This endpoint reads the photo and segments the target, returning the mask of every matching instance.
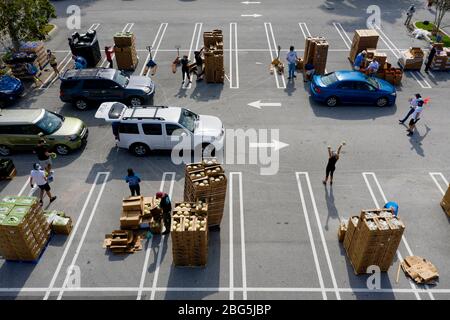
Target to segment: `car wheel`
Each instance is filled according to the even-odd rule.
[[[333,96],[326,98],[326,105],[330,107],[335,107],[338,103],[338,98],[334,96]]]
[[[55,148],[56,153],[60,155],[65,155],[69,154],[71,150],[68,146],[64,145],[57,145]]]
[[[0,145],[0,155],[5,156],[9,156],[11,153],[11,149],[5,145]]]
[[[148,156],[150,153],[150,148],[146,145],[142,143],[135,143],[130,147],[130,151],[136,155],[136,156],[141,157]]]
[[[378,98],[376,102],[376,105],[379,107],[383,107],[387,106],[388,102],[388,99],[384,97],[380,97],[382,98]]]
[[[74,105],[78,110],[83,111],[87,109],[88,107],[88,103],[85,99],[79,98],[78,98],[74,100]]]
[[[202,157],[215,157],[215,146],[212,144],[203,144],[202,147]]]
[[[139,97],[132,97],[131,99],[130,97],[129,103],[131,107],[138,107],[142,105],[143,105],[143,99]]]

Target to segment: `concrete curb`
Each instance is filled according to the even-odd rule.
[[[53,26],[53,28],[47,35],[45,39],[45,41],[48,41],[52,39],[52,35],[56,32],[58,28],[57,25],[53,24],[49,24]]]

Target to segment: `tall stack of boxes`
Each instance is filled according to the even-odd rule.
[[[51,231],[37,198],[33,197],[7,196],[0,200],[0,255],[7,260],[36,261],[45,247],[50,237]]]
[[[386,272],[392,264],[403,234],[405,227],[401,220],[392,215],[391,209],[374,209],[372,210],[363,210],[359,217],[355,216],[350,218],[344,240],[344,247],[348,257],[354,269],[355,274],[361,274],[366,273],[369,266],[378,265],[381,271]]]
[[[436,53],[434,57],[430,66],[431,70],[436,71],[446,71],[450,70],[450,48],[444,48],[442,43],[434,43],[433,45],[436,49]]]
[[[136,48],[136,44],[135,35],[131,32],[119,32],[114,35],[114,51],[118,69],[123,70],[133,70],[137,67],[138,59]]]
[[[329,46],[327,41],[322,37],[308,37],[306,39],[304,55],[304,64],[313,64],[314,68],[316,74],[323,74],[325,73],[327,58],[328,50]]]
[[[20,49],[21,52],[32,53],[37,55],[36,59],[34,63],[35,63],[36,67],[37,65],[41,71],[48,62],[48,58],[45,47],[43,42],[37,41],[29,41],[31,42],[26,42],[21,44]]]
[[[450,184],[441,202],[441,205],[444,210],[449,217],[450,215]]]
[[[379,37],[379,35],[376,30],[370,29],[359,29],[361,30],[356,30],[353,38],[349,56],[349,60],[353,63],[358,53],[364,50],[371,49],[376,49]]]
[[[207,83],[224,83],[224,78],[225,74],[224,67],[223,42],[223,35],[221,30],[214,30],[211,32],[204,32],[203,36],[205,49],[204,53],[205,59],[205,79]]]
[[[176,203],[173,212],[171,223],[171,232],[173,261],[175,266],[204,266],[207,264],[208,248],[208,208],[207,204],[200,202],[185,202],[183,203]]]
[[[218,163],[216,159],[206,159],[199,163],[190,164],[186,166],[185,177],[184,201],[191,202],[201,201],[208,204],[208,224],[210,227],[215,226],[219,226],[223,217],[224,206],[225,202],[227,185],[227,179],[224,173],[223,167]]]

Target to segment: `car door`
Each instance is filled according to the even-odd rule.
[[[102,96],[104,101],[119,101],[124,99],[124,90],[119,84],[114,81],[110,80],[101,80],[99,86],[101,90]]]
[[[101,88],[100,90],[99,83],[101,80],[88,79],[83,81],[82,94],[82,96],[90,100],[96,101],[101,99],[102,97]]]
[[[1,144],[3,144],[14,150],[26,150],[27,142],[23,135],[22,125],[14,125],[2,125],[0,129],[1,140]]]
[[[191,149],[193,143],[192,134],[177,124],[165,124],[165,143],[166,149],[170,150],[177,145],[183,142],[182,147],[185,149]]]
[[[345,104],[352,103],[355,93],[354,86],[354,82],[352,81],[340,81],[336,86],[336,94],[339,98],[340,102]]]
[[[165,135],[163,135],[162,124],[160,123],[142,123],[141,125],[144,136],[143,138],[145,143],[153,150],[157,149],[158,150],[165,149]]]
[[[138,142],[142,143],[144,142],[142,137],[141,137],[137,123],[125,123],[121,122],[118,129],[119,133],[119,139],[118,146],[123,148],[127,148],[128,149],[133,143]]]
[[[375,92],[375,88],[373,87],[367,83],[362,81],[356,81],[355,84],[356,93],[355,96],[355,103],[366,104],[371,104],[375,102],[376,97]]]
[[[38,143],[38,141],[42,138],[38,135],[40,134],[42,130],[33,124],[29,124],[31,125],[22,125],[21,127],[22,133],[23,149],[29,150],[33,150]],[[43,137],[46,139],[53,139],[51,138]]]

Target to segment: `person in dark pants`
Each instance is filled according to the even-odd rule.
[[[330,185],[332,185],[333,181],[333,176],[335,169],[335,165],[339,158],[341,149],[345,143],[344,142],[338,147],[337,152],[332,151],[330,146],[328,146],[328,150],[329,158],[326,168],[326,175],[324,181],[323,179],[323,183],[325,186],[330,176]]]
[[[125,181],[129,184],[129,188],[131,193],[131,196],[140,196],[140,186],[139,184],[141,181],[140,177],[136,174],[134,172],[130,167],[127,171],[127,176],[125,177]]]
[[[115,141],[117,147],[119,140],[120,142],[120,136],[119,132],[120,122],[116,121],[114,122],[112,122],[112,131],[115,138]]]
[[[203,47],[200,51],[196,51],[194,52],[196,67],[196,71],[197,81],[199,81],[203,80],[203,76],[204,72],[203,67],[203,63],[202,52],[204,48]]]
[[[52,166],[52,162],[51,157],[54,156],[54,153],[50,152],[48,147],[46,146],[46,142],[44,139],[40,139],[38,142],[37,146],[35,147],[34,152],[37,156],[39,161],[39,163],[44,170],[45,170],[47,174],[51,173]]]
[[[416,95],[415,93],[415,98],[411,99],[410,100],[410,109],[406,115],[403,119],[399,120],[399,124],[404,124],[408,118],[412,115],[419,103],[422,103],[423,105],[423,100],[420,94],[418,92]]]
[[[113,68],[113,61],[112,57],[114,50],[113,48],[109,46],[105,46],[105,52],[106,60],[107,60],[109,64],[108,68]]]
[[[182,70],[182,84],[184,84],[187,80],[189,85],[190,82],[191,84],[190,73],[189,65],[190,59],[189,61],[188,56],[184,55],[180,62],[182,66],[181,72]]]
[[[433,46],[429,53],[426,64],[425,71],[425,72],[429,72],[429,70],[431,66],[433,60],[436,53],[436,48]]]
[[[172,207],[170,198],[168,194],[163,192],[158,192],[157,191],[156,196],[157,199],[161,199],[160,206],[163,211],[163,220],[165,228],[165,230],[162,234],[164,235],[170,233],[171,219],[171,215]]]
[[[43,198],[44,192],[48,195],[51,204],[57,198],[56,196],[52,196],[51,191],[46,174],[46,173],[39,164],[40,163],[36,163],[33,165],[33,169],[30,174],[30,178],[29,179],[31,188],[33,188],[35,182],[39,189],[40,189],[40,193],[39,197],[41,207],[43,204]]]

